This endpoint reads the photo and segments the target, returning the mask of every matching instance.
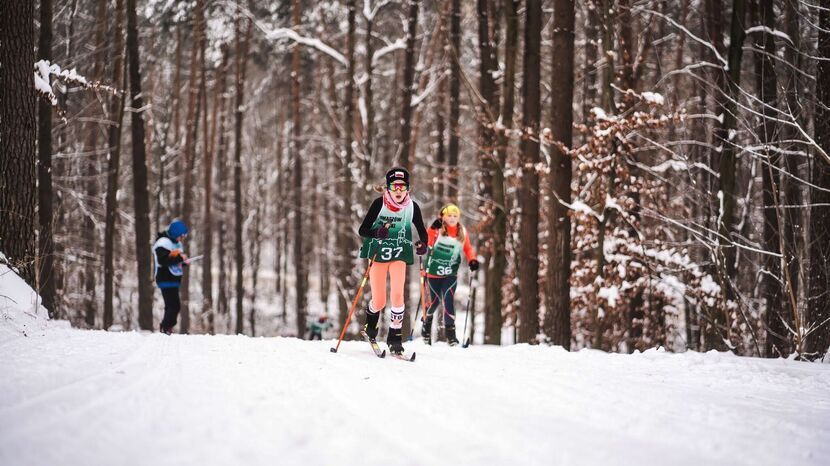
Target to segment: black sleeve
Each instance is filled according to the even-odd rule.
[[[382,208],[383,202],[382,198],[378,197],[371,205],[359,229],[359,236],[366,238],[375,238],[375,232],[372,228]]]
[[[421,212],[419,205],[413,201],[414,207],[413,223],[418,233],[420,241],[427,243],[428,241],[428,237],[426,228],[425,228]]]
[[[173,257],[170,256],[171,251],[165,248],[161,247],[157,247],[155,251],[158,261],[159,265],[164,267],[173,265],[182,262],[183,260],[182,256],[180,255]]]

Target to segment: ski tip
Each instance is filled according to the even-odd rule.
[[[409,361],[414,362],[416,357],[416,353],[413,352],[412,356],[410,357]]]
[[[381,358],[385,358],[387,353],[386,354],[386,350],[383,350],[379,357]]]

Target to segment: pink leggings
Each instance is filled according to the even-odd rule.
[[[387,273],[390,277],[390,289],[392,307],[396,308],[400,308],[404,307],[404,290],[406,270],[406,263],[402,261],[395,261],[386,263],[374,263],[370,272],[371,304],[373,310],[378,311],[382,311],[386,305],[386,285]]]

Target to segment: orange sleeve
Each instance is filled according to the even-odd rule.
[[[439,230],[437,229],[432,228],[428,228],[428,246],[430,247],[434,246],[435,242],[436,242],[439,235]]]
[[[466,235],[465,240],[463,247],[463,250],[468,262],[473,260],[477,257],[476,253],[473,248],[470,241],[469,235]]]

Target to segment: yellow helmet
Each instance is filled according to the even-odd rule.
[[[456,215],[460,217],[461,213],[460,209],[457,205],[453,204],[447,204],[440,210],[439,215],[439,216],[443,216],[446,214],[452,214]]]

